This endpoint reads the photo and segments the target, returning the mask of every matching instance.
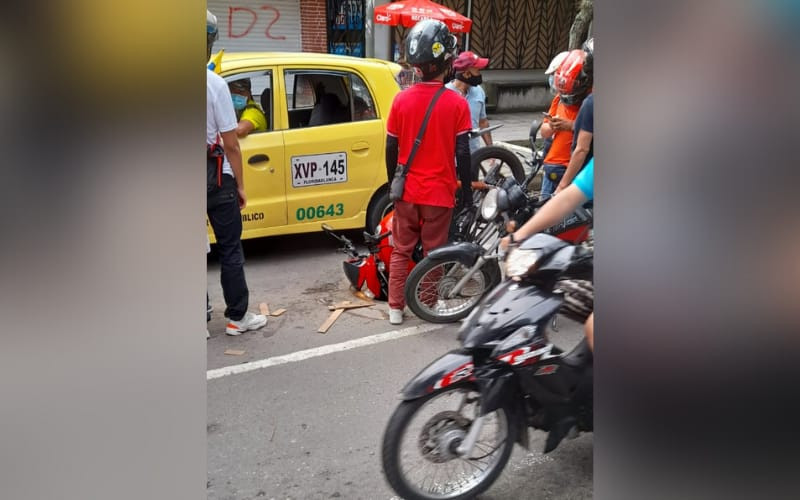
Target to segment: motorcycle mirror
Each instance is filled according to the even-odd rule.
[[[534,119],[532,122],[529,134],[529,139],[532,151],[535,158],[540,152],[536,145],[536,138],[541,127],[543,122],[538,119]],[[536,158],[533,159],[536,160]]]
[[[542,121],[538,119],[534,119],[531,124],[529,135],[532,139],[534,141],[542,124]]]

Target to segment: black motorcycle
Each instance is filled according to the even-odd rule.
[[[470,315],[458,331],[462,348],[449,352],[426,367],[402,389],[402,401],[391,417],[383,438],[382,455],[384,473],[392,488],[403,498],[416,500],[473,498],[492,484],[506,465],[515,441],[528,448],[528,426],[548,432],[544,453],[552,451],[564,437],[593,430],[592,356],[585,339],[567,354],[548,340],[548,328],[564,301],[558,285],[564,279],[591,279],[593,267],[593,251],[583,246],[574,246],[551,235],[537,234],[512,251],[506,261],[506,272],[509,278],[492,291]]]

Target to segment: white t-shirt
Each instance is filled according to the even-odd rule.
[[[234,130],[237,126],[236,114],[234,110],[231,95],[227,83],[218,75],[211,70],[207,70],[207,145],[217,142],[219,133]],[[226,156],[223,165],[223,172],[233,176],[235,175]]]

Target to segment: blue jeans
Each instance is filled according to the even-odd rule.
[[[544,164],[543,167],[544,170],[542,179],[541,194],[540,198],[544,199],[549,198],[554,192],[561,180],[566,170],[566,166],[551,164]]]
[[[249,295],[243,267],[244,263],[244,257],[241,242],[242,223],[238,200],[238,195],[235,179],[226,173],[223,177],[223,184],[221,189],[207,196],[207,214],[216,238],[221,266],[221,284],[226,305],[225,316],[235,321],[242,319],[248,308]]]

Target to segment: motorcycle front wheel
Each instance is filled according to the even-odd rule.
[[[522,163],[517,155],[512,151],[504,147],[491,145],[482,147],[471,154],[471,163],[473,179],[482,180],[493,170],[501,177],[513,177],[521,184],[525,178],[525,173]]]
[[[468,280],[457,294],[450,298],[444,298],[471,268],[452,258],[434,258],[426,257],[410,271],[405,287],[405,297],[407,306],[418,317],[429,322],[438,323],[454,322],[467,316],[488,290],[492,288],[499,280],[499,270],[496,260],[489,261]]]
[[[460,500],[474,497],[489,488],[502,471],[510,456],[519,428],[517,421],[508,409],[501,408],[487,415],[479,437],[470,455],[462,458],[455,451],[467,434],[480,409],[480,396],[474,383],[465,383],[451,386],[416,400],[402,402],[392,415],[384,435],[382,451],[383,469],[388,481],[397,494],[407,500]]]

